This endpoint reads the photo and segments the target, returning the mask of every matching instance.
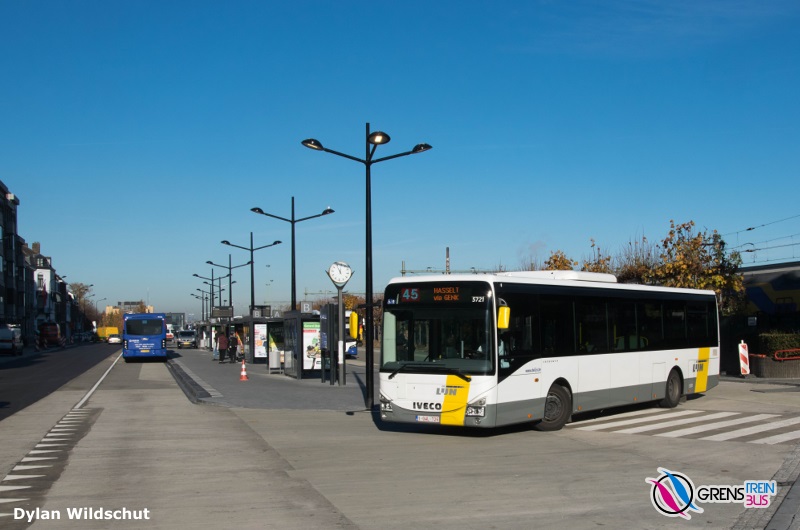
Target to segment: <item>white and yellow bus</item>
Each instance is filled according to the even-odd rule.
[[[719,330],[716,298],[713,291],[669,288],[617,283],[614,275],[568,271],[537,271],[393,278],[385,290],[379,391],[381,419],[389,421],[489,428],[532,421],[539,430],[559,430],[574,413],[652,401],[666,407],[676,407],[683,396],[703,392],[719,384]]]

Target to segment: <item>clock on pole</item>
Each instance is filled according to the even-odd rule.
[[[336,358],[332,359],[331,369],[333,374],[334,366],[338,364],[338,370],[339,374],[338,378],[340,386],[346,384],[346,371],[344,349],[344,307],[342,290],[351,277],[353,272],[351,268],[347,263],[340,261],[333,262],[326,272],[331,280],[337,288],[338,296],[338,349]],[[333,384],[333,376],[331,382]]]
[[[343,287],[348,282],[352,275],[352,269],[346,262],[338,261],[331,264],[327,272],[328,275],[333,283],[338,287]]]

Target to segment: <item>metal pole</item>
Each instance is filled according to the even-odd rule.
[[[232,312],[233,310],[233,305],[234,307],[232,292],[232,277],[231,254],[229,254],[229,263],[228,267],[229,273],[228,277],[229,277],[229,304],[231,307]]]
[[[295,218],[295,199],[293,196],[291,199],[291,255],[291,305],[293,311],[297,309],[296,300],[296,278],[295,245],[295,227],[296,223]]]
[[[254,254],[253,233],[250,231],[250,257],[251,279],[250,316],[249,348],[250,362],[255,363],[255,353],[254,349],[255,345],[254,301],[255,296],[254,279]],[[268,364],[268,358],[267,360],[267,366]]]
[[[211,318],[211,316],[213,312],[214,302],[214,270],[212,266],[211,279],[210,295],[209,316],[209,321]]]
[[[374,402],[374,392],[373,369],[374,362],[373,333],[373,281],[372,258],[372,237],[371,214],[371,163],[369,138],[370,134],[370,125],[367,121],[365,138],[366,150],[366,247],[366,303],[367,307],[366,316],[366,379],[367,409],[372,410]]]
[[[346,342],[344,320],[343,287],[337,287],[338,293],[338,321],[339,339],[338,343],[339,379],[338,377],[339,386],[346,385],[346,379],[345,361],[346,357],[345,352],[345,346]]]

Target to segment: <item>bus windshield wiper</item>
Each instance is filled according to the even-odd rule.
[[[400,366],[389,375],[388,379],[394,378],[398,373],[408,371],[422,372],[431,370],[457,376],[467,382],[471,382],[471,378],[469,375],[465,374],[459,369],[446,367],[446,366],[429,363],[408,363]]]
[[[428,363],[406,363],[402,364],[388,376],[388,380],[394,378],[398,373],[406,371],[418,371],[427,369]]]

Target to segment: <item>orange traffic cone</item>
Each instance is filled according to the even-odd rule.
[[[242,367],[240,377],[240,381],[248,381],[249,379],[247,375],[246,368],[245,360],[243,358],[242,363]]]

